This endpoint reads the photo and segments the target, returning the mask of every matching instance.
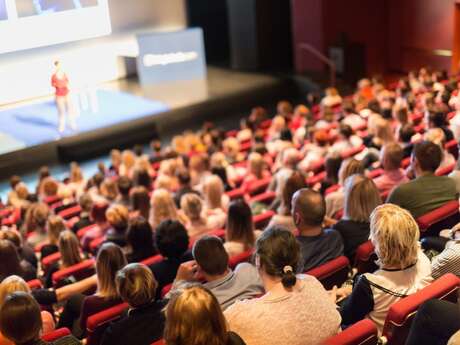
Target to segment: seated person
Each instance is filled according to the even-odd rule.
[[[185,228],[178,220],[165,220],[157,226],[155,234],[155,243],[158,250],[163,258],[160,262],[153,264],[149,267],[151,269],[158,284],[156,291],[156,299],[160,298],[162,289],[173,282],[176,276],[179,267],[181,263],[192,260],[194,258],[188,250],[189,244],[189,238]]]
[[[238,301],[227,309],[224,313],[231,330],[240,335],[247,345],[285,344],[294,345],[314,345],[321,344],[327,338],[336,334],[339,330],[340,316],[324,288],[313,276],[295,274],[300,271],[299,263],[300,255],[299,245],[292,233],[280,227],[275,227],[264,230],[256,243],[255,261],[266,291],[266,294],[259,298],[248,300]]]
[[[375,248],[380,268],[375,272],[356,276],[352,290],[347,287],[336,290],[339,297],[349,296],[343,303],[341,312],[342,318],[342,326],[349,326],[367,317],[375,323],[380,333],[382,332],[384,323],[390,306],[402,298],[414,293],[430,284],[433,280],[431,276],[431,265],[429,260],[421,250],[418,243],[419,237],[419,229],[416,222],[409,212],[396,205],[390,204],[384,204],[376,208],[370,216],[370,239]]]
[[[66,345],[77,345],[81,344],[78,340],[71,336],[67,336],[51,343],[42,341],[40,338],[42,329],[42,321],[40,307],[31,295],[25,292],[14,292],[7,297],[0,309],[0,332],[15,345]]]
[[[180,204],[182,196],[189,193],[194,193],[198,195],[200,194],[192,188],[191,185],[191,180],[189,172],[185,169],[180,169],[176,174],[178,181],[179,185],[179,189],[175,192],[174,197],[174,201],[176,205],[177,208],[180,208]]]
[[[396,186],[409,181],[401,167],[401,163],[403,159],[404,154],[403,150],[399,144],[395,143],[391,143],[384,146],[381,151],[381,160],[380,158],[381,165],[384,171],[383,174],[374,179],[374,182],[380,193],[388,192]]]
[[[107,222],[106,213],[109,206],[106,202],[102,203],[97,203],[93,205],[90,216],[91,220],[96,224],[95,227],[90,230],[84,234],[80,241],[82,247],[85,251],[89,251],[89,246],[92,240],[104,236],[111,225]]]
[[[438,168],[442,159],[442,152],[438,145],[428,141],[424,141],[415,145],[411,158],[411,167],[416,176],[415,180],[409,182],[401,185],[395,188],[388,197],[387,202],[398,205],[410,212],[415,219],[431,211],[440,207],[449,201],[458,199],[455,182],[447,176],[436,176],[435,172]]]
[[[128,226],[129,211],[126,207],[120,204],[115,204],[110,206],[106,213],[107,220],[110,226],[106,233],[106,237],[105,241],[114,243],[121,247],[125,247],[127,245],[126,238],[126,234]]]
[[[295,193],[292,200],[292,214],[294,221],[299,233],[297,239],[300,245],[300,249],[302,257],[302,263],[300,270],[304,272],[323,264],[344,254],[344,246],[341,235],[336,230],[330,229],[323,229],[323,224],[325,217],[326,208],[324,199],[320,193],[304,187]]]
[[[152,273],[147,266],[138,263],[134,263],[126,266],[117,273],[116,278],[116,287],[119,295],[124,303],[128,303],[129,308],[124,314],[121,319],[111,324],[105,331],[102,338],[101,345],[123,345],[127,344],[134,345],[139,345],[150,344],[162,338],[164,326],[164,316],[162,310],[166,305],[165,301],[160,301],[155,298],[157,283]]]
[[[93,201],[91,197],[88,193],[84,193],[86,194],[82,194],[78,200],[80,206],[82,210],[80,214],[79,219],[72,227],[72,231],[76,233],[79,230],[92,224],[93,224],[93,221],[92,221],[90,216],[93,205]]]
[[[127,243],[130,250],[127,256],[127,260],[131,263],[135,262],[139,262],[153,256],[157,253],[156,249],[154,245],[153,234],[152,228],[148,221],[142,216],[138,216],[130,219],[126,236]]]
[[[223,309],[227,308],[238,300],[242,300],[256,297],[263,294],[264,290],[258,273],[255,267],[248,263],[240,263],[233,272],[228,266],[229,257],[223,245],[222,240],[215,236],[204,236],[196,242],[193,248],[193,256],[195,260],[184,263],[179,267],[175,281],[173,285],[173,290],[181,287],[184,283],[201,280],[202,277],[206,282],[202,285],[209,289],[216,297]]]
[[[220,216],[216,217],[210,216],[205,217],[203,206],[203,202],[201,198],[195,194],[190,193],[183,196],[181,200],[181,209],[186,217],[187,221],[185,225],[188,233],[191,238],[198,238],[203,235],[212,230],[220,228],[221,223]]]
[[[11,275],[16,275],[22,277],[25,281],[34,280],[37,276],[37,268],[33,266],[25,260],[20,258],[17,248],[14,243],[3,238],[0,242],[0,282],[6,278]]]

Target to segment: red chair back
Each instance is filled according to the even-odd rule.
[[[438,169],[435,174],[437,175],[435,176],[445,176],[449,174],[454,170],[456,163],[454,163],[452,164],[442,168]]]
[[[459,204],[458,200],[453,200],[448,202],[442,206],[416,219],[423,237],[428,235],[432,236],[438,235],[441,230],[446,229],[450,229],[460,221]]]
[[[97,226],[96,224],[92,224],[87,226],[83,228],[82,228],[77,231],[77,236],[79,239],[83,237],[89,231],[93,229]]]
[[[240,263],[247,262],[249,262],[251,259],[254,252],[254,249],[249,249],[251,250],[247,250],[247,251],[229,258],[229,267],[233,269]]]
[[[88,317],[86,325],[87,335],[87,345],[95,345],[99,344],[103,333],[107,327],[109,323],[116,320],[120,318],[122,314],[128,307],[128,303],[123,303],[107,309],[92,315]]]
[[[67,328],[60,328],[46,334],[42,335],[41,339],[44,341],[49,342],[53,342],[63,337],[67,336],[71,334],[70,330]]]
[[[166,345],[165,341],[162,339],[157,341],[150,345]]]
[[[163,259],[162,255],[158,254],[148,258],[141,261],[141,263],[148,266],[161,262]]]
[[[33,289],[38,289],[43,288],[43,286],[42,282],[38,279],[34,279],[27,282],[28,285],[30,289],[35,290]]]
[[[454,139],[445,144],[445,149],[455,157],[455,159],[458,159],[459,155],[458,144],[458,142]]]
[[[419,307],[425,302],[431,299],[436,299],[447,300],[456,303],[458,291],[460,286],[460,279],[452,274],[446,274],[428,286],[413,294],[398,301],[391,306],[387,315],[382,334],[388,339],[388,345],[404,345],[413,319]]]
[[[249,204],[251,204],[255,202],[257,202],[269,205],[270,204],[271,204],[276,197],[276,193],[273,191],[266,191],[266,192],[259,194],[255,196],[250,199]]]
[[[347,159],[352,157],[361,152],[366,148],[364,147],[366,146],[362,145],[361,146],[345,150],[341,153],[342,160],[343,159]]]
[[[347,257],[341,256],[337,258],[317,267],[306,272],[306,273],[315,277],[320,281],[326,290],[330,290],[335,286],[339,287],[347,280],[350,269],[350,263]]]
[[[49,255],[45,257],[41,260],[42,267],[45,272],[48,268],[50,266],[60,260],[61,256],[61,254],[60,252],[56,252],[54,253]]]
[[[226,192],[227,196],[231,199],[230,200],[240,199],[238,198],[243,198],[245,194],[245,189],[241,188],[237,188],[230,191]]]
[[[371,241],[367,241],[359,246],[356,251],[355,255],[355,259],[354,266],[360,274],[364,273],[373,272],[379,268],[375,263],[377,258],[374,247]]]
[[[321,344],[323,345],[378,345],[378,331],[376,325],[372,321],[368,319],[364,319],[356,323],[350,327],[335,336],[329,338]]]
[[[263,229],[269,223],[271,219],[275,214],[275,212],[270,210],[269,211],[265,211],[265,212],[255,216],[253,218],[254,227],[257,229]]]
[[[53,273],[52,278],[53,284],[55,288],[62,286],[64,280],[68,278],[73,277],[74,280],[78,281],[88,277],[95,273],[95,263],[94,259],[89,259],[80,263],[67,268],[62,269],[57,271]]]
[[[66,220],[70,219],[74,217],[79,216],[82,210],[79,204],[74,206],[70,207],[63,210],[57,214],[65,220]]]
[[[173,284],[171,284],[173,283],[169,284],[163,287],[161,291],[161,298],[164,298],[172,288]]]
[[[325,179],[327,175],[325,171],[323,171],[311,177],[307,178],[306,182],[309,187],[313,187],[314,186],[318,183],[320,183]]]
[[[252,196],[265,192],[270,183],[272,179],[271,175],[270,177],[264,178],[263,179],[252,182],[249,187],[248,190],[249,195]]]

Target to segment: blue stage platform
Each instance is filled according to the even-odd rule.
[[[68,128],[61,136],[58,131],[58,118],[56,106],[52,100],[0,111],[0,154],[22,149],[46,143],[98,129],[149,116],[170,110],[166,104],[135,96],[127,93],[113,91],[97,90],[98,110],[95,114],[89,110],[81,111],[76,120],[78,127],[78,131],[72,131]],[[73,102],[77,104],[77,99]]]

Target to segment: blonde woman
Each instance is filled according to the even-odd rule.
[[[220,177],[216,175],[210,175],[204,180],[203,189],[203,194],[205,202],[205,205],[208,211],[222,210],[226,210],[230,201],[229,197],[225,194],[224,185]]]
[[[181,294],[174,296],[166,308],[166,323],[164,337],[166,345],[243,345],[245,344],[237,334],[229,331],[226,321],[221,308],[216,298],[210,291],[203,287],[198,285],[190,285],[183,290]]]
[[[53,216],[55,215],[49,217],[46,225],[47,237],[47,242],[40,250],[42,259],[45,257],[58,251],[58,245],[59,237],[61,232],[67,229],[64,220],[59,216]]]
[[[203,207],[203,202],[201,198],[195,194],[190,193],[184,195],[181,199],[181,209],[187,220],[185,224],[189,237],[197,238],[205,234],[210,231],[218,228],[217,224],[210,219],[204,216]]]
[[[419,229],[417,223],[408,211],[393,204],[384,204],[376,208],[372,213],[370,219],[370,239],[375,248],[375,252],[378,258],[379,269],[375,272],[357,276],[352,291],[349,287],[337,290],[337,296],[342,297],[349,296],[343,305],[341,312],[342,318],[342,325],[347,326],[367,317],[376,324],[380,333],[383,329],[384,322],[390,306],[402,298],[414,293],[428,285],[432,282],[430,261],[421,250],[419,246]]]
[[[31,291],[27,284],[20,276],[12,275],[3,280],[0,284],[0,307],[2,306],[7,296],[15,292],[24,292],[30,295]],[[55,326],[54,320],[52,316],[49,312],[45,311],[41,311],[42,326],[42,333],[45,334],[50,332],[54,330]],[[7,339],[0,333],[0,345],[14,345],[14,343]]]
[[[252,183],[256,181],[270,177],[271,175],[266,166],[265,160],[262,155],[256,152],[254,152],[249,155],[248,160],[247,172],[245,177],[242,183],[241,188],[247,191]]]
[[[117,198],[119,194],[118,186],[116,182],[113,179],[107,178],[102,183],[100,187],[100,193],[103,198],[109,203],[110,203],[114,202]]]
[[[226,159],[230,164],[241,161],[244,159],[244,155],[240,152],[240,145],[239,140],[233,137],[228,137],[230,138],[225,139],[222,144],[223,149],[222,150],[226,157]]]
[[[341,220],[332,227],[339,232],[343,238],[345,255],[352,261],[357,247],[368,240],[370,229],[369,218],[373,210],[382,203],[382,201],[377,188],[372,180],[359,174],[355,174],[346,179],[344,187],[345,202],[344,209],[344,214]]]
[[[130,150],[124,150],[121,155],[121,163],[119,167],[119,171],[118,172],[120,176],[125,176],[132,177],[136,161],[136,157],[134,153]]]
[[[197,189],[201,188],[204,181],[205,177],[210,175],[209,168],[209,160],[208,155],[204,154],[195,154],[190,158],[189,165],[191,181],[191,185]]]
[[[167,220],[180,220],[174,201],[172,197],[171,193],[164,189],[156,189],[152,194],[150,202],[151,205],[149,221],[154,230],[162,221]]]
[[[70,181],[68,185],[67,183],[67,188],[69,188],[73,193],[74,194],[78,194],[78,195],[82,193],[86,182],[84,178],[83,173],[80,167],[77,162],[72,162],[70,165]]]

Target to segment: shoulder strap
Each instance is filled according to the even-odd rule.
[[[387,294],[391,295],[395,297],[402,298],[407,297],[408,295],[395,292],[384,287],[371,281],[364,275],[361,276],[365,279],[366,279],[370,286],[371,286]]]

